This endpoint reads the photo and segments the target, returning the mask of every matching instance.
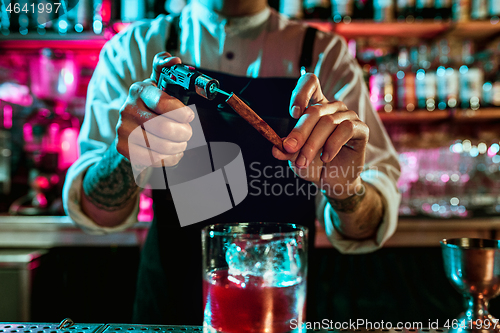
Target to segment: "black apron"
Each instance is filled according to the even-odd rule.
[[[272,145],[242,118],[224,103],[225,97],[220,94],[214,100],[209,101],[197,95],[190,98],[188,104],[195,104],[207,142],[232,142],[240,147],[245,164],[250,193],[239,205],[224,213],[199,223],[181,228],[169,190],[153,190],[154,210],[154,218],[141,254],[133,322],[144,324],[158,324],[201,325],[203,320],[202,289],[201,229],[209,224],[239,222],[278,222],[295,223],[309,228],[309,264],[308,281],[314,281],[314,263],[313,246],[315,234],[315,220],[314,197],[308,194],[312,185],[295,176],[291,171],[286,161],[280,161],[274,158],[271,153]],[[256,78],[240,77],[198,69],[203,73],[219,80],[222,89],[233,92],[246,102],[282,137],[287,136],[296,124],[296,120],[290,117],[288,112],[291,93],[295,87],[298,78]],[[306,33],[300,65],[310,65],[315,30],[311,29]],[[314,286],[309,283],[307,304],[316,304],[312,297],[315,293],[311,290]],[[288,192],[294,195],[275,195],[288,184]],[[172,44],[172,38],[168,38],[167,49],[171,49],[168,43]],[[178,167],[188,159],[183,158]],[[267,173],[262,173],[265,166]]]

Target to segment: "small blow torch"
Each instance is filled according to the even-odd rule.
[[[230,96],[229,94],[219,89],[220,84],[217,80],[199,72],[194,67],[182,64],[177,64],[170,67],[165,67],[163,68],[158,81],[158,88],[181,100],[190,93],[194,92],[203,97],[212,101],[219,92],[225,95]]]
[[[188,104],[189,96],[193,92],[209,100],[213,100],[219,92],[228,97],[226,101],[231,107],[236,112],[265,137],[269,141],[279,148],[282,152],[286,153],[283,147],[282,140],[270,126],[263,120],[247,105],[233,93],[230,94],[220,89],[220,85],[217,80],[199,72],[194,67],[182,64],[177,64],[170,67],[163,67],[158,82],[158,88],[170,95],[180,100],[185,104]]]

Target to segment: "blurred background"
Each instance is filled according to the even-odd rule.
[[[140,224],[133,230],[116,235],[100,236],[84,235],[63,213],[61,199],[61,191],[67,169],[78,156],[77,137],[84,114],[86,90],[103,44],[134,21],[156,17],[160,14],[177,13],[186,5],[186,0],[91,0],[67,1],[58,6],[54,1],[2,0],[0,21],[0,282],[1,295],[0,304],[0,321],[18,320],[57,321],[73,313],[74,320],[81,322],[130,322],[131,304],[134,294],[136,268],[141,245],[152,217],[152,202],[148,189],[141,196]],[[442,238],[463,237],[499,238],[500,210],[500,0],[268,0],[271,6],[294,20],[302,20],[319,29],[337,33],[346,39],[350,52],[359,62],[373,103],[399,154],[402,172],[398,186],[402,196],[399,229],[384,249],[389,257],[398,248],[396,261],[414,257],[415,270],[420,270],[428,257],[436,258],[435,269],[441,269],[439,243]],[[328,259],[333,253],[324,234],[320,233],[315,241]],[[451,288],[440,273],[435,277],[421,272],[425,279],[436,278],[446,288]],[[95,302],[103,295],[114,304],[111,311],[107,302]],[[410,272],[416,282],[423,278]],[[458,294],[449,303],[460,302]],[[123,282],[123,286],[116,286],[116,278]]]

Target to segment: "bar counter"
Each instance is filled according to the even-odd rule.
[[[156,333],[175,333],[198,332],[203,332],[202,326],[179,326],[157,325],[114,324],[77,324],[64,328],[58,329],[59,324],[51,323],[26,323],[0,323],[0,332],[11,333],[23,332],[28,333],[68,333],[72,332],[79,333],[130,333],[138,331],[145,333],[149,331]],[[447,333],[448,329],[444,328],[434,329],[420,328],[422,329],[369,329],[365,328],[351,329],[339,329],[320,328],[316,329],[308,329],[307,333],[320,332],[343,332],[350,333],[359,332],[363,333],[372,332],[379,333],[383,332],[402,333]],[[301,333],[306,333],[304,329]]]
[[[48,248],[60,246],[142,246],[150,224],[150,222],[138,222],[134,227],[122,232],[105,235],[91,235],[87,234],[74,224],[68,216],[0,216],[0,247],[9,248],[23,248],[27,247]],[[439,241],[445,238],[469,237],[474,238],[497,238],[500,228],[500,216],[492,217],[464,219],[440,219],[404,217],[400,218],[396,232],[384,246],[391,247],[422,247],[439,246]],[[331,246],[322,228],[319,228],[315,243],[318,248],[327,248]]]

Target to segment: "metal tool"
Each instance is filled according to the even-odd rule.
[[[203,97],[209,100],[213,100],[218,93],[222,93],[228,96],[230,95],[219,88],[219,81],[199,72],[194,67],[182,64],[177,64],[170,67],[165,67],[163,68],[158,81],[158,88],[173,96],[178,98],[191,92],[194,92]],[[179,91],[178,87],[182,87],[184,91]]]
[[[182,325],[147,325],[125,324],[106,324],[98,323],[84,324],[74,323],[70,325],[66,324],[64,325],[53,323],[25,322],[0,322],[0,332],[7,333],[77,333],[132,333],[137,332],[146,333],[150,332],[159,333],[200,333],[203,331],[203,327]]]
[[[75,324],[71,318],[66,318],[62,320],[57,327],[57,329],[61,329],[68,328],[74,325]]]
[[[284,150],[282,140],[270,126],[263,120],[247,105],[233,93],[230,94],[220,89],[218,81],[208,76],[197,71],[194,67],[182,64],[177,64],[170,67],[163,67],[158,82],[158,88],[172,96],[187,104],[189,99],[189,95],[194,92],[203,97],[209,100],[213,100],[218,93],[220,93],[228,97],[226,101],[235,111],[263,135],[268,140],[280,149],[283,153],[288,153]]]
[[[137,332],[144,333],[199,333],[203,332],[203,327],[199,326],[175,325],[148,325],[126,324],[75,324],[68,328],[64,328],[58,329],[56,323],[8,322],[0,322],[0,331],[6,333],[67,333],[71,332],[78,333],[133,333]],[[392,327],[390,330],[388,325],[381,325],[388,328],[373,328],[374,321],[371,326],[361,327],[356,326],[356,329],[336,329],[324,327],[321,329],[308,329],[307,333],[327,333],[334,332],[357,333],[385,333],[389,332],[398,333],[452,333],[448,328],[442,328],[434,329],[422,327],[415,327],[411,329],[401,329]],[[468,332],[464,330],[463,333]]]

